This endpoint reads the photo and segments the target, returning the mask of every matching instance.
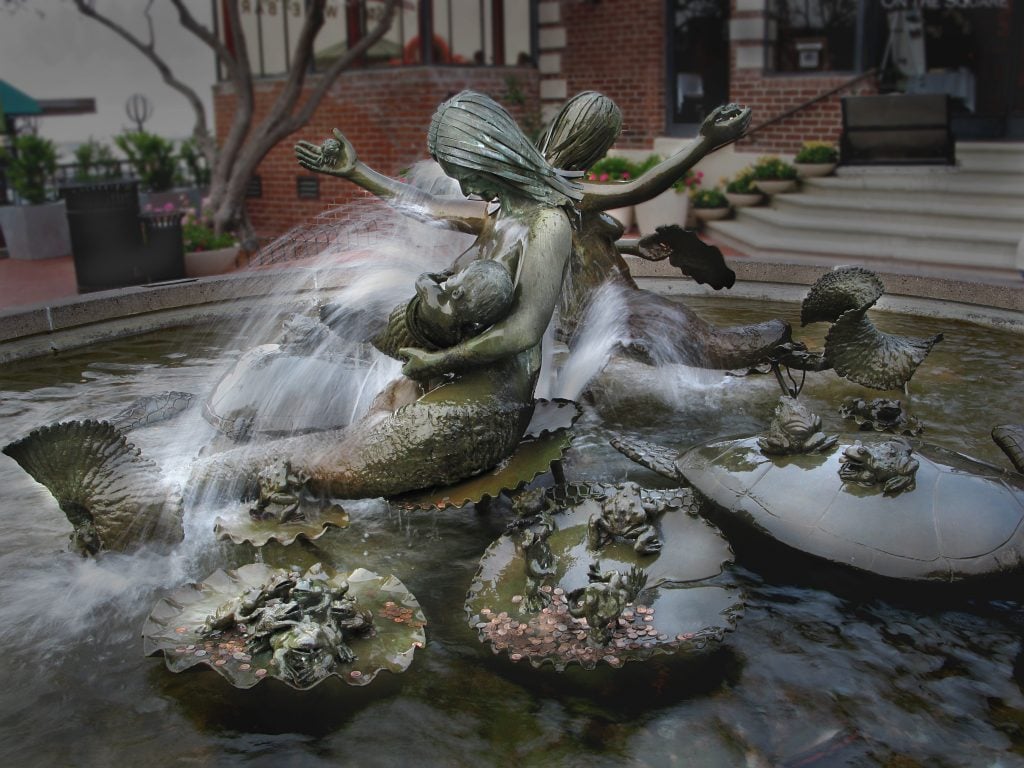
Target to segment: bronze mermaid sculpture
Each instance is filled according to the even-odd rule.
[[[603,212],[649,199],[664,191],[708,153],[739,138],[749,125],[750,110],[729,104],[714,111],[703,123],[697,140],[635,180],[619,184],[582,183],[583,196],[573,204],[579,221],[572,234],[572,253],[559,304],[559,317],[563,332],[570,336],[598,285],[611,281],[623,287],[627,301],[632,342],[624,352],[646,362],[680,362],[707,368],[746,368],[764,360],[791,337],[788,324],[778,320],[731,328],[717,329],[684,304],[638,288],[616,244],[623,232],[620,222]],[[348,179],[414,219],[443,224],[458,231],[478,235],[485,230],[487,219],[487,203],[436,196],[385,176],[358,160],[355,150],[338,129],[323,148],[303,141],[296,148],[300,163],[308,169]],[[607,152],[618,138],[622,123],[621,112],[610,98],[592,91],[577,94],[562,107],[539,145],[551,166],[580,175]],[[460,266],[472,257],[472,248],[455,263]]]
[[[446,274],[421,277],[414,300],[392,315],[392,321],[377,339],[378,346],[406,360],[403,373],[421,383],[426,394],[406,393],[347,427],[236,448],[196,461],[188,484],[191,495],[213,492],[216,497],[254,496],[261,471],[283,463],[308,493],[339,498],[372,498],[450,484],[492,468],[515,451],[532,417],[543,337],[557,305],[572,243],[571,207],[582,197],[581,187],[548,163],[502,107],[484,95],[465,90],[442,104],[434,114],[428,136],[428,151],[447,174],[459,182],[464,193],[500,203],[500,207],[483,221],[471,250]],[[31,474],[59,497],[62,478],[53,478],[54,455],[59,458],[88,422],[68,422],[37,431],[6,448],[24,466],[51,468]],[[345,157],[323,158],[320,147],[304,142],[295,149],[303,166],[332,173]],[[72,501],[87,514],[93,492],[83,489]],[[481,280],[493,289],[493,302],[480,301]],[[472,262],[492,262],[501,269],[486,274]],[[500,274],[507,274],[510,285],[503,288]],[[465,200],[465,207],[476,212],[476,205]],[[127,443],[120,451],[137,451]]]

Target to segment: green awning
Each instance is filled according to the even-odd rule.
[[[43,110],[37,101],[23,92],[10,85],[5,80],[0,80],[0,114],[13,117],[42,114]]]

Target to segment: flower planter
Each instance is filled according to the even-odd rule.
[[[624,231],[628,231],[633,226],[635,214],[633,205],[625,207],[607,210],[606,213],[616,219],[622,224]]]
[[[763,200],[763,194],[759,192],[749,193],[734,193],[726,192],[725,194],[731,205],[736,208],[755,206]]]
[[[813,178],[826,176],[832,173],[837,164],[833,163],[794,163],[794,167],[797,169],[798,175],[802,178]]]
[[[221,274],[230,271],[235,267],[240,248],[236,245],[223,248],[205,251],[193,251],[185,254],[185,273],[187,277],[202,277]]]
[[[12,259],[33,260],[69,256],[72,252],[66,208],[63,200],[58,202],[35,205],[0,206],[0,222],[9,255]]]
[[[140,208],[144,210],[149,206],[149,210],[158,212],[163,210],[167,204],[171,204],[176,210],[185,207],[191,207],[197,210],[201,207],[201,202],[208,192],[207,188],[191,186],[189,187],[178,187],[171,190],[156,192],[139,192],[139,200]]]
[[[656,197],[635,206],[636,222],[641,235],[653,234],[658,226],[673,225],[685,226],[687,217],[688,205],[688,195],[670,189]]]
[[[795,188],[797,182],[794,180],[757,180],[754,183],[757,188],[766,194],[771,195],[788,192]]]
[[[697,220],[703,222],[724,219],[731,213],[731,207],[704,208],[694,207],[692,210]]]

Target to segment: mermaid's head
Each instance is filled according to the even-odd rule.
[[[507,111],[491,98],[472,91],[463,91],[440,105],[434,113],[428,135],[428,151],[450,177],[459,180],[465,194],[478,194],[487,199],[499,197],[504,193],[518,194],[549,205],[565,205],[583,198],[580,187],[550,165],[537,148],[533,146]]]
[[[604,156],[617,139],[622,128],[622,114],[617,105],[605,95],[592,91],[584,91],[567,101],[549,127],[540,144],[540,149],[550,164],[557,168],[575,171],[584,171]]]

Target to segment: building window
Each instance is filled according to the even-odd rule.
[[[537,0],[401,0],[391,27],[355,66],[409,66],[422,64],[496,66],[532,64],[535,60],[531,30],[532,7]],[[270,77],[286,74],[305,17],[306,5],[302,0],[239,0],[240,17],[254,70],[259,76]],[[384,0],[328,0],[325,9],[326,21],[315,42],[314,70],[326,69],[371,30],[384,12]],[[218,20],[220,31],[227,28],[223,17]]]
[[[768,61],[771,69],[778,72],[802,72],[854,70],[857,27],[858,0],[769,0],[767,26]]]

